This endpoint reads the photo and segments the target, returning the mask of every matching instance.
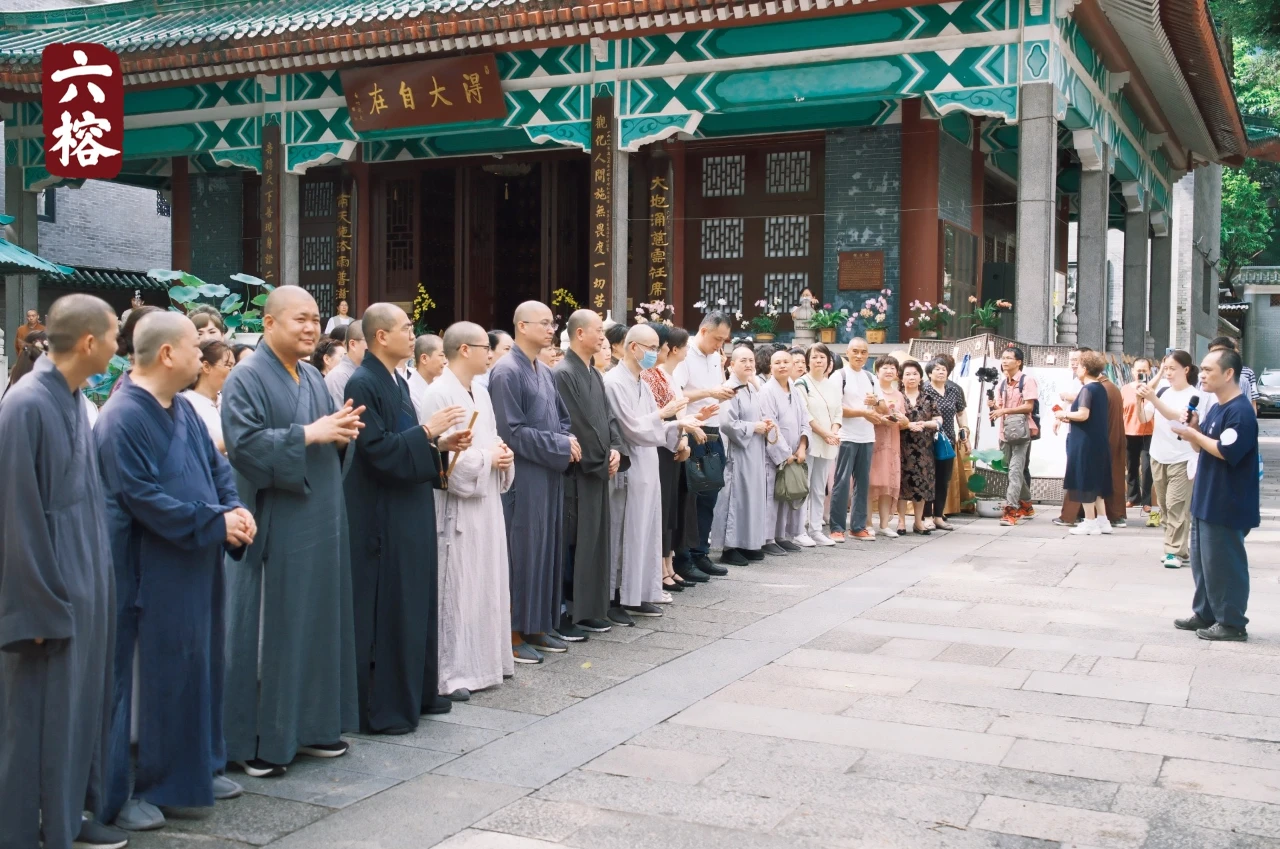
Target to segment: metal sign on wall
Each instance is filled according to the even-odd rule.
[[[353,129],[358,133],[422,126],[506,118],[507,110],[494,54],[480,54],[417,62],[365,67],[339,71]]]
[[[287,282],[282,280],[283,264],[281,253],[281,234],[283,203],[279,183],[284,161],[284,150],[281,141],[281,128],[279,124],[267,124],[262,129],[261,235],[260,262],[262,279],[275,287]]]
[[[589,192],[589,246],[591,275],[590,306],[603,316],[611,304],[613,285],[613,241],[611,212],[613,200],[613,96],[592,98],[591,119],[591,135],[592,141]]]
[[[838,253],[838,267],[837,278],[839,291],[854,291],[865,290],[878,291],[884,287],[884,250],[865,250],[863,251],[843,251]]]

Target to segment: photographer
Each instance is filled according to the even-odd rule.
[[[1126,507],[1140,506],[1146,514],[1151,512],[1152,470],[1149,454],[1154,424],[1149,420],[1144,420],[1139,413],[1143,404],[1139,397],[1139,391],[1152,379],[1152,362],[1143,356],[1133,361],[1133,381],[1121,387],[1126,444],[1127,480]]]
[[[1008,347],[1001,356],[1001,366],[1004,376],[990,396],[994,394],[996,399],[990,412],[990,421],[998,427],[998,438],[1008,472],[1008,489],[1001,524],[1007,526],[1016,525],[1019,519],[1029,519],[1035,516],[1027,474],[1031,442],[1039,435],[1039,423],[1036,415],[1038,386],[1034,379],[1023,372],[1024,354],[1018,347]]]

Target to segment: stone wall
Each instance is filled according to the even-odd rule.
[[[1173,208],[1171,230],[1173,241],[1173,279],[1174,285],[1172,346],[1186,350],[1198,359],[1207,353],[1207,342],[1217,335],[1218,272],[1213,268],[1220,256],[1221,213],[1221,166],[1210,165],[1199,168],[1183,177],[1173,188]]]
[[[1244,350],[1245,362],[1259,374],[1268,368],[1280,368],[1280,303],[1272,306],[1272,299],[1280,300],[1280,286],[1262,286],[1256,291],[1249,291],[1255,287],[1247,288],[1244,300],[1251,305],[1245,316]]]
[[[825,232],[823,300],[838,307],[859,308],[871,292],[839,292],[837,288],[838,253],[847,250],[884,250],[885,286],[897,292],[899,287],[900,253],[899,217],[901,170],[901,133],[899,125],[886,126],[831,131],[827,134],[825,176]],[[889,339],[896,339],[897,302],[894,298],[889,319]],[[839,339],[844,342],[848,336],[842,329]]]

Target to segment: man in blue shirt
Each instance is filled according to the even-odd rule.
[[[1202,387],[1216,396],[1217,402],[1199,423],[1192,414],[1189,423],[1174,424],[1172,430],[1191,444],[1200,456],[1192,494],[1191,565],[1194,583],[1193,616],[1175,621],[1176,628],[1195,631],[1202,640],[1246,641],[1246,611],[1249,589],[1248,563],[1244,543],[1245,536],[1260,523],[1259,494],[1260,473],[1257,420],[1251,402],[1240,386],[1242,359],[1232,348],[1211,351],[1201,363]]]

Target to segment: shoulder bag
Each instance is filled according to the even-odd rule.
[[[774,496],[775,500],[786,502],[793,505],[803,502],[808,496],[809,491],[807,462],[795,462],[780,466],[775,479]]]
[[[686,482],[689,491],[695,493],[713,492],[723,489],[725,485],[724,472],[724,461],[722,455],[716,452],[704,451],[700,455],[696,454],[684,462]],[[714,435],[708,435],[709,441]]]
[[[939,461],[945,461],[955,459],[956,453],[953,444],[945,432],[939,430],[936,436],[934,444],[934,449],[935,459]]]

